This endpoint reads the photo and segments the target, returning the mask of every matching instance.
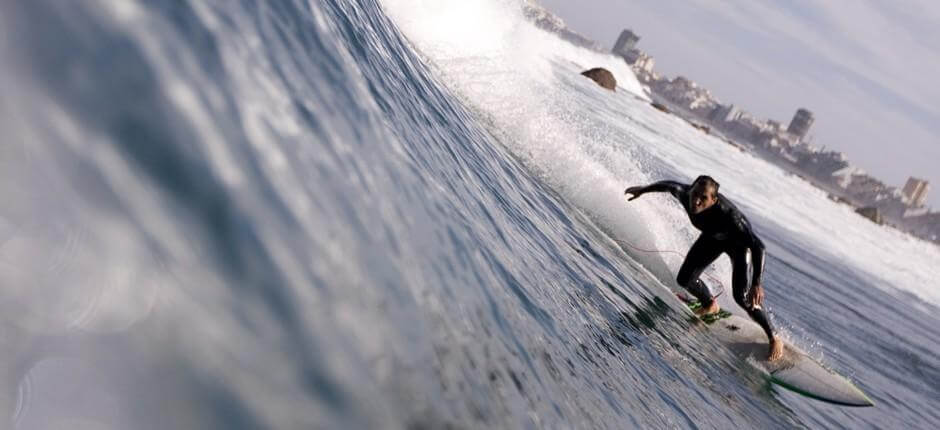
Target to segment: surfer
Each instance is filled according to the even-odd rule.
[[[707,286],[699,277],[705,269],[723,253],[728,254],[733,266],[732,282],[733,296],[737,304],[747,311],[748,315],[763,328],[769,340],[768,361],[779,359],[783,351],[783,342],[775,335],[767,314],[762,308],[764,293],[761,283],[764,261],[764,245],[754,232],[748,220],[729,199],[718,193],[719,183],[709,176],[701,175],[690,185],[668,180],[654,183],[647,186],[635,186],[625,189],[625,195],[631,195],[629,202],[649,192],[667,192],[676,197],[689,216],[691,223],[702,232],[689,251],[677,275],[677,282],[697,298],[702,305],[696,313],[701,316],[719,312],[720,308]],[[753,266],[752,278],[749,286],[747,276],[747,254],[750,250]]]

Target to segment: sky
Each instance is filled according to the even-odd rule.
[[[940,69],[940,0],[792,0],[784,1],[762,0],[541,0],[537,1],[563,19],[570,29],[611,48],[621,30],[629,28],[642,37],[637,46],[656,59],[655,71],[670,77],[682,75],[709,89],[720,102],[734,104],[760,118],[773,119],[787,125],[798,107],[812,110],[816,120],[809,133],[816,145],[845,153],[851,163],[891,186],[902,187],[910,175],[929,180],[931,186],[927,205],[940,210],[940,82],[935,76]]]

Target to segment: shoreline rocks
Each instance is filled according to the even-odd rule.
[[[596,67],[582,72],[581,75],[585,76],[595,81],[599,85],[604,88],[613,91],[616,89],[616,80],[611,72],[605,68]]]

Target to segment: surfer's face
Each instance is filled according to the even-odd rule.
[[[689,203],[693,213],[698,214],[714,205],[717,201],[717,193],[714,186],[703,183],[700,182],[694,185],[690,192],[690,201]]]

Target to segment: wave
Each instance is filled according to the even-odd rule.
[[[3,378],[0,406],[17,428],[189,428],[612,427],[741,426],[821,426],[829,413],[762,389],[762,374],[707,340],[668,297],[675,269],[696,233],[670,199],[652,195],[626,205],[621,192],[628,185],[715,171],[778,249],[773,287],[837,295],[851,292],[845,273],[867,286],[866,302],[889,305],[891,321],[911,306],[888,295],[934,275],[893,259],[910,276],[879,285],[861,274],[883,248],[906,247],[888,239],[846,256],[848,240],[823,240],[806,211],[819,211],[827,224],[844,218],[799,181],[701,135],[682,121],[652,109],[625,63],[612,56],[574,47],[526,21],[520,2],[330,1],[134,3],[34,1],[0,5],[0,52],[6,72],[0,78],[0,126],[13,144],[0,147],[0,313]],[[809,306],[803,320],[833,328],[819,350],[840,358],[835,367],[865,380],[902,379],[855,360],[865,348],[850,341],[876,332],[917,344],[935,344],[936,333],[863,325],[854,337],[837,313]],[[621,87],[613,94],[578,74],[597,65],[613,71]],[[932,413],[912,387],[899,386],[890,394],[906,407]],[[849,220],[848,227],[876,242],[891,234]],[[919,349],[907,354],[910,372],[936,362]],[[877,363],[890,363],[903,348],[889,344]],[[766,188],[807,196],[775,202]],[[802,307],[778,298],[783,317]],[[853,354],[834,354],[829,345],[848,348]],[[727,280],[726,263],[712,275]],[[751,170],[761,172],[761,181],[746,179]],[[852,424],[880,422],[859,416]]]

